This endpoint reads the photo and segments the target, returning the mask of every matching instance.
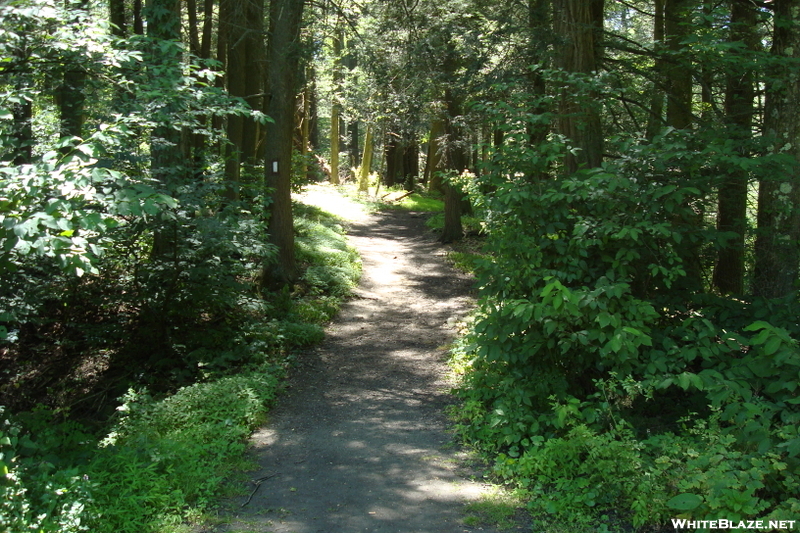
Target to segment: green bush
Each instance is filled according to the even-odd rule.
[[[6,416],[4,408],[0,407],[0,499],[0,531],[10,533],[27,531],[36,532],[70,533],[90,530],[87,521],[97,514],[95,503],[91,497],[97,485],[85,475],[85,470],[71,463],[75,449],[83,439],[91,439],[77,424],[62,423],[58,424],[42,423],[42,416],[30,418],[31,426],[27,428],[18,420],[13,420]]]
[[[505,144],[471,195],[487,221],[486,259],[478,263],[478,275],[482,292],[476,318],[457,358],[464,370],[458,426],[465,438],[496,459],[496,473],[529,491],[533,510],[563,515],[598,515],[610,510],[637,526],[654,526],[677,514],[697,519],[775,516],[786,520],[796,508],[796,473],[800,468],[798,373],[800,369],[796,294],[779,301],[729,299],[704,291],[703,271],[708,253],[725,238],[696,216],[696,207],[712,187],[715,150],[698,148],[693,141],[673,132],[648,146],[620,146],[624,156],[597,169],[550,181],[531,180],[546,159],[505,158],[510,150],[526,150],[523,145]]]
[[[228,377],[187,387],[162,401],[155,401],[147,394],[130,391],[119,408],[120,417],[113,430],[101,443],[102,447],[88,468],[89,476],[97,485],[96,504],[101,514],[92,525],[93,531],[124,532],[154,531],[159,524],[186,519],[187,510],[195,512],[206,509],[236,464],[241,464],[247,438],[252,430],[263,421],[267,408],[275,396],[280,377],[277,371]]]
[[[280,385],[292,349],[320,341],[324,334],[320,324],[330,319],[360,274],[360,263],[354,250],[347,246],[340,221],[322,211],[299,207],[298,249],[307,273],[293,296],[287,291],[260,299],[246,289],[244,278],[253,264],[230,264],[243,249],[250,260],[269,250],[257,248],[258,223],[253,220],[214,218],[197,219],[183,227],[188,238],[179,263],[180,273],[170,295],[157,291],[149,298],[162,302],[172,314],[164,318],[203,316],[206,324],[213,319],[215,327],[194,331],[191,321],[171,335],[181,364],[170,366],[172,372],[184,367],[188,379],[209,380],[190,385],[157,400],[145,392],[129,391],[118,410],[112,429],[97,448],[98,438],[73,422],[53,422],[54,415],[43,410],[13,418],[0,417],[0,495],[0,532],[149,532],[174,531],[179,523],[194,520],[213,505],[229,476],[248,466],[243,456],[249,434],[262,420]],[[151,271],[147,285],[168,272]],[[214,237],[201,242],[200,233]],[[173,309],[176,302],[187,309]]]

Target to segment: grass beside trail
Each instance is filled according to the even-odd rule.
[[[233,342],[248,342],[249,346],[236,348],[252,354],[249,360],[239,361],[229,368],[206,373],[203,382],[192,384],[164,397],[142,390],[130,390],[123,398],[104,436],[97,436],[78,423],[47,411],[9,415],[0,408],[0,505],[0,532],[33,531],[37,533],[177,533],[193,531],[196,525],[213,521],[215,503],[233,489],[230,482],[250,466],[244,456],[249,434],[262,423],[291,363],[293,350],[323,339],[323,325],[330,320],[360,276],[360,260],[355,250],[347,244],[344,229],[345,218],[357,213],[356,204],[344,202],[338,193],[317,191],[320,202],[329,204],[338,215],[311,204],[295,205],[297,258],[304,271],[294,288],[242,312],[249,316],[247,335]]]

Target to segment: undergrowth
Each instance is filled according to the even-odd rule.
[[[800,399],[797,394],[800,359],[797,293],[777,299],[726,297],[704,289],[702,278],[688,274],[689,252],[713,249],[723,239],[712,227],[675,222],[690,219],[714,162],[688,139],[669,134],[655,147],[624,146],[624,157],[598,169],[543,183],[523,179],[537,168],[512,166],[508,158],[498,156],[471,198],[487,226],[487,245],[477,267],[481,296],[475,318],[454,353],[453,364],[463,374],[457,423],[462,437],[484,453],[498,478],[523,492],[532,515],[571,524],[571,530],[650,531],[669,526],[671,519],[710,520],[790,520],[800,516]],[[697,174],[674,170],[687,167],[690,160]],[[536,161],[533,156],[512,161]]]
[[[213,344],[203,343],[182,357],[200,370],[192,374],[197,381],[168,394],[152,392],[146,387],[131,388],[122,398],[105,431],[99,432],[69,418],[67,412],[43,408],[12,414],[0,409],[0,532],[69,533],[83,531],[102,533],[138,533],[175,532],[185,523],[200,522],[226,488],[225,481],[249,466],[243,455],[249,433],[262,422],[290,363],[292,350],[322,340],[324,324],[332,318],[360,275],[360,261],[355,251],[345,243],[343,221],[313,206],[296,206],[297,257],[304,273],[292,291],[269,295],[265,301],[242,295],[236,329],[205,329],[205,336],[219,337]]]

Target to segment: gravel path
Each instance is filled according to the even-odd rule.
[[[288,392],[280,399],[267,425],[253,436],[253,448],[261,469],[251,475],[253,479],[266,478],[247,504],[244,496],[219,532],[320,533],[374,532],[379,533],[449,533],[493,530],[463,524],[464,504],[479,497],[487,487],[470,480],[464,455],[454,443],[443,410],[453,401],[446,378],[446,346],[455,334],[453,324],[472,307],[471,280],[453,271],[444,261],[444,249],[426,234],[423,215],[405,212],[388,212],[363,217],[350,228],[351,243],[360,250],[365,270],[356,297],[344,306],[321,345],[301,356]]]

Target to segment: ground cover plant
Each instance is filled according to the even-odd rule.
[[[244,315],[222,328],[205,326],[203,341],[188,345],[184,353],[189,368],[169,367],[178,384],[196,380],[175,391],[166,388],[165,380],[140,382],[112,404],[117,408],[109,427],[69,419],[67,406],[57,404],[27,412],[3,412],[0,433],[0,464],[4,475],[0,531],[107,531],[112,532],[178,531],[183,523],[201,520],[225,490],[225,481],[248,466],[243,454],[250,432],[261,423],[291,362],[292,351],[322,339],[322,326],[330,320],[361,274],[358,256],[345,242],[343,220],[314,207],[297,204],[298,257],[305,268],[293,292],[273,295],[269,301],[257,300],[244,285],[237,284],[242,302],[235,308]],[[202,268],[215,269],[217,262]]]

